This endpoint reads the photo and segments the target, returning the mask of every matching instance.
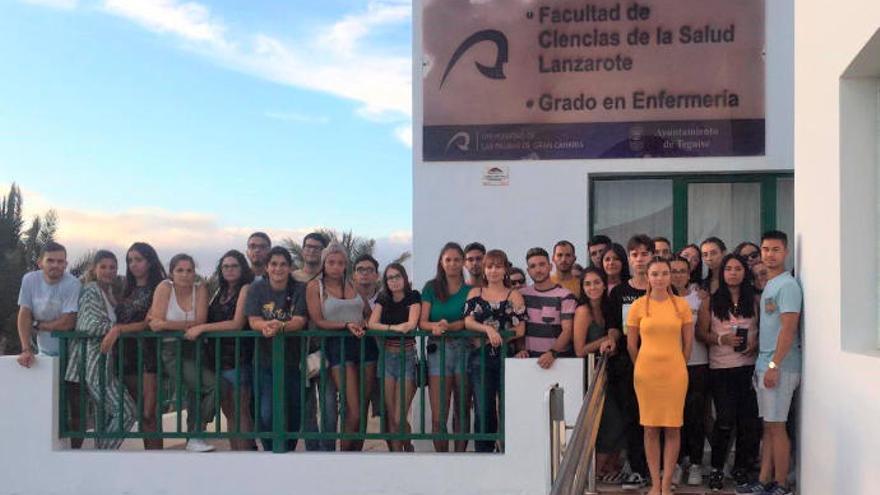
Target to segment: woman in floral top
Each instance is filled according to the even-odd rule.
[[[485,256],[483,262],[484,287],[477,287],[470,290],[465,307],[465,329],[485,333],[486,337],[474,338],[469,361],[469,380],[472,386],[476,416],[475,421],[475,432],[480,433],[496,433],[498,429],[497,403],[501,377],[502,355],[507,356],[508,352],[500,332],[514,330],[517,338],[523,337],[525,330],[525,303],[520,293],[510,288],[508,269],[509,265],[506,254],[500,250],[490,250]],[[475,444],[476,452],[493,452],[495,448],[495,441],[479,440]],[[481,371],[481,360],[485,354],[485,369]]]

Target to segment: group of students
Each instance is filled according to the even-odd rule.
[[[65,377],[73,430],[79,429],[79,386],[106,409],[104,432],[131,429],[139,416],[133,395],[142,388],[142,430],[156,432],[158,368],[173,379],[179,368],[188,393],[187,431],[202,431],[215,416],[214,397],[219,386],[222,412],[230,419],[239,401],[237,431],[272,431],[272,336],[307,329],[340,331],[340,337],[286,339],[285,381],[308,390],[286,393],[288,431],[337,432],[361,431],[360,405],[384,385],[386,432],[411,431],[405,420],[419,382],[419,359],[427,366],[433,432],[446,431],[445,412],[451,412],[454,433],[470,431],[472,408],[476,433],[497,433],[502,357],[535,358],[538,366],[549,369],[557,358],[602,354],[608,358],[609,389],[599,434],[597,468],[604,481],[622,482],[624,488],[642,488],[650,476],[653,493],[667,493],[685,470],[690,484],[702,483],[702,458],[709,395],[715,408],[709,488],[720,489],[732,435],[737,437],[733,475],[743,493],[785,494],[789,444],[785,423],[800,371],[800,344],[797,329],[801,300],[799,284],[783,269],[788,251],[786,234],[775,231],[764,234],[760,246],[743,242],[729,255],[721,239],[711,238],[673,254],[669,240],[636,235],[624,247],[601,235],[589,242],[590,267],[578,267],[573,243],[560,240],[550,253],[537,246],[525,254],[526,272],[513,266],[504,252],[475,242],[464,247],[451,241],[440,250],[434,278],[415,291],[403,266],[391,263],[379,274],[379,263],[369,255],[358,258],[350,268],[346,251],[317,232],[305,236],[302,245],[303,266],[295,271],[289,250],[272,246],[268,235],[259,231],[248,237],[246,254],[232,249],[219,259],[215,273],[219,287],[213,295],[197,280],[193,258],[183,253],[173,257],[166,273],[153,247],[135,242],[126,253],[125,284],[117,290],[118,259],[109,251],[97,251],[83,284],[66,272],[66,252],[60,244],[47,243],[40,258],[40,269],[24,276],[19,301],[20,363],[28,368],[34,361],[33,334],[41,354],[58,355],[60,345],[50,331],[75,330],[92,336],[85,345],[71,345]],[[266,339],[222,339],[219,375],[212,366],[197,366],[195,342],[202,333],[250,329]],[[144,331],[182,331],[185,338],[179,357],[175,338],[163,339],[160,356],[153,345],[136,346],[120,334]],[[320,346],[331,379],[320,384],[301,367],[303,353],[313,354]],[[97,366],[102,354],[122,352],[126,394],[102,393],[120,387],[112,366]],[[336,450],[336,440],[306,440],[306,450]],[[760,480],[751,482],[750,471],[756,460],[763,426]],[[430,333],[423,357],[411,332],[418,329]],[[473,446],[481,453],[503,448],[500,442],[479,440]],[[186,449],[205,452],[213,446],[191,437]],[[401,338],[364,337],[366,329],[401,334]],[[232,449],[256,450],[253,440],[235,439]],[[361,450],[363,441],[340,440],[340,450]],[[388,441],[390,451],[411,450],[409,441]],[[97,447],[116,448],[119,439],[99,439]],[[162,448],[162,439],[144,439],[145,449]],[[434,440],[435,451],[449,451],[449,441]],[[454,338],[459,330],[469,330],[482,337]],[[464,452],[467,440],[455,440],[453,449]],[[380,355],[384,361],[384,377],[376,377]],[[260,439],[264,449],[272,449],[270,438]],[[665,440],[661,478],[661,437]]]
[[[735,458],[732,471],[737,493],[782,495],[789,492],[790,442],[786,426],[793,397],[800,381],[801,353],[798,326],[802,296],[799,284],[785,268],[788,246],[787,236],[778,230],[764,233],[760,245],[744,241],[729,254],[723,240],[712,237],[674,253],[668,240],[640,235],[630,238],[625,248],[600,235],[590,241],[591,266],[584,270],[580,280],[583,302],[576,315],[574,342],[577,356],[597,351],[608,356],[608,390],[597,442],[597,470],[602,481],[622,483],[625,490],[639,488],[651,481],[651,494],[667,494],[687,475],[687,484],[701,486],[705,469],[702,463],[707,433],[711,450],[708,488],[718,491],[724,487],[724,467],[735,435]],[[627,469],[623,469],[621,450],[626,450]],[[757,478],[752,469],[761,461]]]

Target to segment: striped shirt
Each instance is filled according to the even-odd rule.
[[[546,352],[551,349],[556,340],[562,332],[562,320],[573,320],[577,303],[573,294],[568,290],[558,285],[548,290],[540,291],[532,285],[520,290],[525,301],[527,317],[525,335],[525,349],[532,355]],[[570,343],[565,352],[571,349]]]

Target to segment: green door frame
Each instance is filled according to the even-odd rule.
[[[747,172],[749,173],[699,174],[638,174],[616,175],[597,175],[589,177],[589,223],[588,227],[589,237],[593,236],[595,217],[595,183],[599,181],[632,180],[649,180],[654,179],[673,180],[673,244],[676,250],[681,249],[687,242],[688,204],[688,185],[696,183],[759,183],[761,187],[761,230],[765,231],[775,229],[777,221],[777,179],[793,177],[793,172]]]

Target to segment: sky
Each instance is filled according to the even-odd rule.
[[[411,0],[231,1],[125,0],[0,0],[0,60],[4,60],[0,89],[0,195],[5,195],[13,181],[21,187],[28,218],[54,208],[60,216],[59,240],[67,245],[72,258],[94,248],[111,248],[119,254],[134,240],[151,242],[165,260],[181,250],[195,255],[199,265],[211,267],[226,249],[244,249],[247,234],[258,229],[268,232],[276,241],[287,236],[298,241],[317,226],[346,230],[377,239],[377,257],[386,262],[411,246],[411,116]]]

